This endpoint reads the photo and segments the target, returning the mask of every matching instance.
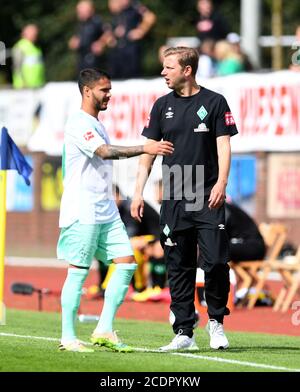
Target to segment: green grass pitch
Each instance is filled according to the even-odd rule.
[[[64,352],[59,352],[58,348],[60,333],[60,315],[56,313],[48,313],[13,310],[8,310],[6,326],[0,326],[0,372],[92,372],[218,372],[241,372],[300,371],[300,338],[281,335],[227,332],[231,347],[225,351],[216,351],[209,348],[208,337],[203,328],[198,328],[196,332],[196,338],[200,351],[192,354],[175,354],[140,351],[132,353],[115,353],[103,348],[96,348],[94,353],[87,354]],[[143,348],[155,350],[161,345],[167,344],[174,337],[169,324],[163,323],[117,319],[115,327],[123,341],[137,348]],[[78,338],[87,342],[91,333],[95,327],[95,323],[88,323],[84,324],[77,322]],[[31,337],[53,338],[58,340],[35,339]]]

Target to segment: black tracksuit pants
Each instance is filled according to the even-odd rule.
[[[215,229],[199,227],[197,224],[195,226],[181,231],[174,231],[171,236],[167,237],[162,232],[161,237],[161,243],[164,249],[167,268],[169,286],[171,295],[171,303],[170,308],[173,322],[172,326],[175,334],[182,330],[181,333],[191,337],[193,334],[193,325],[195,321],[195,309],[194,305],[197,261],[198,256],[197,251],[197,244],[200,250],[200,267],[204,270],[205,276],[205,293],[209,317],[223,323],[223,316],[230,313],[226,306],[230,287],[229,277],[228,254],[228,242],[226,233],[224,229],[217,226]]]

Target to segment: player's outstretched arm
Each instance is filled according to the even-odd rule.
[[[144,154],[155,155],[169,155],[173,153],[174,149],[172,143],[167,141],[153,141],[150,143],[146,143],[145,145],[131,146],[118,146],[114,145],[104,144],[97,148],[98,149],[94,152],[103,159],[111,159],[128,158]]]

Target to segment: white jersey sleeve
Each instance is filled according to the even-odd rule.
[[[73,143],[84,153],[89,157],[92,158],[97,148],[104,144],[107,144],[103,137],[99,133],[97,129],[91,122],[81,118],[77,118],[78,121],[75,125],[74,122],[66,127],[65,137],[67,141]]]

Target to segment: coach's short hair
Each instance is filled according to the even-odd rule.
[[[98,69],[89,68],[81,70],[79,75],[78,82],[79,89],[82,95],[84,86],[86,86],[90,88],[92,88],[94,84],[98,81],[103,78],[110,80],[112,80],[111,79],[110,75],[106,72],[102,70]]]
[[[192,75],[195,76],[198,68],[199,55],[196,49],[187,47],[179,46],[177,47],[171,47],[165,50],[164,53],[164,57],[166,57],[172,55],[177,55],[178,57],[178,61],[179,63],[182,67],[183,68],[187,66],[191,66],[192,71]]]

